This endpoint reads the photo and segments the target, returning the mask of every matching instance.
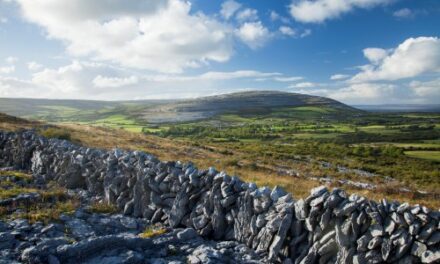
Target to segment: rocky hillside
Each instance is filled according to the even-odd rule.
[[[145,108],[145,110],[139,110],[140,114],[136,114],[137,117],[153,123],[170,122],[178,122],[189,121],[208,118],[221,114],[230,113],[255,115],[267,114],[276,109],[305,106],[330,107],[336,110],[341,110],[355,112],[361,112],[356,109],[343,104],[339,102],[328,98],[303,94],[274,91],[250,91],[248,92],[242,92],[185,100]]]
[[[93,122],[99,120],[106,120],[113,116],[123,116],[125,120],[135,121],[141,123],[158,123],[190,121],[208,118],[225,113],[235,113],[257,115],[266,114],[276,109],[283,109],[291,107],[307,106],[326,107],[357,113],[358,110],[331,99],[327,98],[302,94],[272,91],[250,91],[184,100],[149,100],[127,101],[102,101],[34,99],[0,98],[0,111],[8,114],[25,118],[43,120],[53,122],[67,121],[72,122]]]
[[[151,155],[139,151],[131,152],[118,150],[106,151],[76,146],[66,141],[42,138],[30,131],[19,133],[0,133],[0,166],[29,171],[34,175],[32,179],[39,184],[54,182],[68,189],[71,194],[77,193],[84,200],[113,205],[126,216],[112,216],[87,213],[85,208],[69,216],[60,215],[62,226],[52,227],[57,239],[41,239],[39,225],[20,220],[3,223],[0,245],[14,260],[33,263],[53,261],[94,262],[110,261],[107,257],[122,263],[141,263],[146,257],[150,263],[160,257],[170,261],[169,254],[182,257],[177,261],[195,263],[224,263],[224,257],[231,262],[316,263],[438,263],[440,259],[440,212],[417,205],[401,204],[384,200],[380,202],[370,201],[357,195],[348,196],[343,190],[337,189],[330,191],[323,187],[313,189],[308,198],[295,201],[290,194],[277,187],[271,190],[266,187],[258,188],[254,183],[247,183],[211,168],[207,170],[199,170],[190,163],[162,162]],[[171,229],[170,234],[147,239],[140,232],[144,226],[159,223]],[[67,226],[72,235],[63,240],[60,231]],[[219,242],[191,242],[199,236]],[[106,228],[115,231],[115,235],[103,235]],[[185,252],[172,253],[177,246]],[[25,199],[15,196],[8,199]]]

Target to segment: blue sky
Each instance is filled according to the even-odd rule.
[[[389,104],[408,103],[423,104],[440,102],[440,0],[288,0],[265,1],[247,0],[206,1],[162,0],[57,0],[0,0],[0,97],[68,98],[79,99],[123,100],[157,98],[184,98],[247,90],[278,90],[327,96],[349,104]]]

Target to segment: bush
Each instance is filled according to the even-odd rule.
[[[69,140],[71,139],[71,135],[69,131],[65,129],[54,127],[50,127],[40,131],[40,135],[41,135],[47,138],[55,138],[63,140]]]

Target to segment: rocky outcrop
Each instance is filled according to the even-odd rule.
[[[19,219],[5,223],[0,220],[0,263],[16,264],[23,263],[48,263],[52,264],[67,263],[87,263],[91,264],[102,263],[118,263],[133,264],[156,263],[160,264],[165,263],[181,264],[186,263],[196,264],[209,263],[264,263],[265,259],[259,256],[249,248],[235,241],[218,242],[205,240],[201,237],[191,228],[184,229],[180,228],[170,230],[166,234],[145,238],[139,236],[148,224],[146,220],[117,214],[112,215],[104,214],[90,213],[80,208],[72,215],[62,215],[57,223],[52,223],[45,226],[41,222],[31,223],[25,219]]]
[[[163,162],[151,155],[142,152],[117,150],[107,151],[77,146],[65,141],[43,138],[30,131],[19,133],[0,133],[0,166],[28,170],[49,180],[54,180],[68,188],[84,188],[94,195],[101,195],[106,202],[114,204],[127,216],[143,218],[153,222],[160,222],[174,228],[193,228],[200,236],[217,240],[237,241],[263,254],[267,254],[270,262],[299,263],[438,263],[440,259],[440,213],[419,205],[413,206],[386,201],[375,202],[356,195],[348,196],[343,190],[337,189],[330,191],[323,187],[313,188],[309,197],[296,201],[279,187],[271,189],[244,182],[212,168],[200,171],[190,163],[172,162]]]

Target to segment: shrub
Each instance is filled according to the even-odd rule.
[[[69,131],[65,129],[54,127],[50,127],[43,130],[41,130],[39,134],[47,138],[55,138],[63,140],[69,140],[71,139],[71,135]]]

